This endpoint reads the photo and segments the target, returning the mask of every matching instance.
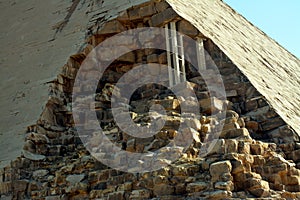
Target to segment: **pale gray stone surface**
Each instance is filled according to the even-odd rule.
[[[0,98],[0,113],[1,118],[0,123],[0,168],[4,167],[12,160],[21,154],[26,127],[35,123],[42,111],[48,99],[48,82],[53,80],[67,60],[69,56],[78,52],[85,45],[85,36],[89,22],[95,14],[103,13],[105,20],[116,18],[120,12],[132,6],[145,2],[145,0],[133,1],[105,0],[103,4],[99,1],[95,0],[80,1],[76,6],[70,1],[57,0],[45,1],[32,0],[22,1],[12,1],[1,1],[0,6],[1,11],[0,16],[0,41],[1,45],[0,54],[0,87],[1,91]],[[61,24],[69,15],[69,20],[63,27]],[[72,5],[75,6],[75,10],[71,12]],[[61,32],[57,32],[58,28],[62,28]]]

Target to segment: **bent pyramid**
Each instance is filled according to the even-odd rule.
[[[60,21],[49,31],[49,24],[53,25],[53,19],[45,13],[45,30],[36,30],[37,34],[22,34],[27,46],[21,46],[15,42],[12,53],[4,60],[3,80],[17,83],[16,87],[8,84],[3,85],[5,94],[1,104],[4,113],[1,139],[2,147],[0,192],[1,198],[26,199],[233,199],[257,198],[294,199],[300,198],[300,156],[299,133],[300,103],[299,60],[221,1],[217,0],[189,1],[174,0],[160,1],[75,1],[71,4],[51,1],[47,6]],[[168,89],[157,84],[147,84],[137,89],[128,102],[131,119],[141,127],[147,127],[151,122],[148,113],[152,105],[161,105],[165,110],[165,116],[155,110],[151,110],[151,116],[166,120],[162,127],[154,136],[143,138],[134,137],[129,134],[134,128],[121,129],[115,121],[111,104],[112,92],[122,99],[127,95],[116,85],[118,80],[140,64],[152,63],[156,66],[145,72],[134,71],[137,78],[147,74],[156,77],[171,70],[179,92],[185,88],[194,91],[195,99],[183,92],[181,98]],[[161,49],[140,49],[135,46],[141,38],[149,38],[149,43],[156,42],[166,46],[166,38],[140,31],[133,43],[123,40],[128,52],[115,60],[103,73],[92,100],[93,104],[86,104],[91,98],[83,93],[89,90],[89,77],[97,77],[98,72],[93,68],[87,71],[81,69],[91,60],[88,56],[94,53],[104,59],[123,49],[109,46],[108,50],[92,50],[98,45],[127,30],[155,27],[165,30],[173,27],[177,31],[199,42],[199,46],[194,47],[189,44],[176,45],[171,37],[169,41],[174,51],[181,49],[191,57],[189,62],[181,61],[184,54],[171,54]],[[10,9],[23,10],[21,16],[32,18],[44,6],[30,3],[2,3],[5,15]],[[86,135],[79,132],[94,122],[101,127],[113,145],[122,151],[116,153],[109,143],[96,131]],[[150,163],[142,159],[131,160],[123,157],[124,151],[146,155],[163,167],[153,171]],[[91,122],[89,115],[74,115],[74,105],[88,106],[97,116],[97,120]],[[225,89],[226,99],[210,90],[206,80],[219,83]],[[196,98],[199,103],[199,116],[192,115],[195,110],[188,110]],[[14,54],[20,54],[20,63],[28,68],[24,69],[13,64]],[[25,144],[21,142],[21,129],[27,123]],[[21,68],[11,79],[7,79],[11,69]],[[76,82],[78,78],[88,82],[78,89]],[[21,31],[12,27],[4,33],[14,32],[13,37]],[[39,36],[41,32],[46,37],[37,42],[34,37]],[[181,142],[190,141],[190,145],[181,148]],[[193,58],[197,64],[203,63],[202,70],[192,62]],[[33,25],[29,24],[22,29],[30,31]],[[83,92],[78,96],[71,96],[74,91]],[[160,158],[169,150],[168,157]],[[173,148],[163,148],[171,143]],[[180,124],[188,125],[180,130]],[[206,155],[200,154],[204,147]],[[19,139],[12,140],[11,134]],[[178,159],[171,160],[178,153]],[[128,77],[128,82],[136,80]],[[48,100],[47,88],[50,84]],[[121,168],[111,168],[115,164]],[[68,63],[63,63],[68,56]],[[104,149],[112,152],[103,153]],[[39,24],[39,19],[33,22]],[[176,73],[182,74],[176,78]],[[214,132],[219,132],[216,138]],[[36,123],[31,121],[38,118]],[[216,77],[217,70],[220,75]]]

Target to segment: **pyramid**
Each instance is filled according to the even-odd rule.
[[[18,199],[202,199],[300,199],[300,169],[299,110],[299,60],[220,0],[187,1],[176,0],[154,1],[91,1],[87,5],[90,17],[87,27],[85,43],[77,54],[71,55],[54,80],[50,81],[49,98],[37,122],[27,127],[22,155],[12,161],[10,165],[0,170],[0,197]],[[73,1],[70,11],[77,8],[79,1]],[[58,25],[57,30],[64,28],[64,23]]]

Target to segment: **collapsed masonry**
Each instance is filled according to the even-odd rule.
[[[260,198],[293,199],[300,198],[300,145],[299,137],[291,127],[287,125],[242,73],[239,69],[219,48],[211,39],[206,37],[187,21],[181,17],[165,1],[152,1],[130,8],[116,19],[91,26],[90,30],[91,34],[86,47],[81,53],[71,56],[61,72],[51,85],[49,99],[43,112],[35,125],[29,126],[23,151],[23,155],[0,172],[0,194],[2,198],[11,194],[14,199],[114,199],[228,199]],[[159,74],[168,61],[168,52],[155,49],[148,49],[133,51],[117,59],[105,72],[99,83],[95,98],[96,102],[95,107],[98,119],[106,134],[114,144],[127,151],[136,152],[154,151],[165,146],[180,134],[186,137],[192,136],[194,142],[185,151],[180,159],[157,171],[138,174],[127,173],[111,169],[93,158],[83,145],[74,127],[71,104],[73,86],[76,75],[83,61],[91,50],[107,38],[126,30],[143,27],[163,27],[172,21],[176,21],[178,31],[194,39],[201,37],[204,41],[204,47],[212,60],[206,59],[206,75],[213,79],[215,71],[209,68],[212,61],[216,64],[221,74],[227,94],[226,102],[221,101],[208,91],[205,83],[192,66],[187,64],[185,68],[187,82],[185,86],[194,90],[199,102],[201,118],[195,118],[187,113],[181,113],[181,104],[190,100],[177,97],[165,88],[154,84],[146,85],[135,92],[130,102],[132,119],[139,124],[146,125],[150,123],[148,112],[151,105],[160,103],[166,110],[168,116],[164,116],[166,123],[160,132],[154,136],[145,139],[135,138],[123,132],[114,122],[110,105],[110,98],[117,82],[125,73],[131,70],[139,63],[159,63],[163,68],[148,71],[154,76]],[[219,122],[218,115],[225,107],[227,109],[222,132],[212,150],[204,157],[199,157],[199,150],[205,143],[205,139],[210,137]],[[176,130],[181,122],[186,122],[189,126],[183,134]],[[101,142],[95,133],[91,145],[96,149]],[[119,155],[115,155],[114,161],[126,165]],[[191,49],[189,54],[196,53],[195,49]],[[86,73],[96,73],[88,70]],[[85,115],[81,120],[86,121]],[[73,101],[84,100],[79,98]]]

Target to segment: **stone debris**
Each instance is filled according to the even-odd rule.
[[[137,127],[149,127],[154,118],[157,127],[161,127],[157,133],[145,138],[137,138],[129,134],[130,130],[135,128],[125,119],[116,125],[111,106],[113,92],[120,99],[126,100],[125,95],[116,85],[120,77],[133,68],[133,63],[166,63],[166,53],[159,50],[137,50],[122,56],[108,68],[99,82],[95,96],[85,96],[89,83],[82,88],[73,88],[74,82],[77,72],[88,53],[99,43],[109,37],[130,28],[154,26],[161,26],[173,20],[178,20],[178,30],[194,38],[204,36],[188,22],[180,17],[163,1],[152,1],[130,8],[118,18],[97,27],[97,33],[89,37],[89,45],[80,53],[71,57],[51,86],[49,100],[36,125],[31,126],[28,130],[22,156],[0,171],[0,197],[4,198],[8,195],[13,195],[13,199],[107,199],[111,200],[166,199],[245,199],[249,198],[284,199],[300,199],[300,142],[296,134],[276,113],[224,53],[208,37],[204,45],[213,60],[218,66],[228,95],[225,103],[218,96],[209,92],[201,76],[195,76],[193,70],[187,67],[187,82],[176,86],[176,90],[192,89],[196,93],[199,109],[199,116],[195,116],[194,110],[181,111],[182,107],[193,104],[193,99],[184,95],[177,97],[167,88],[153,84],[148,84],[136,90],[129,101],[129,105],[122,103],[118,104],[117,112],[122,116],[121,111],[125,108],[129,110],[131,119]],[[75,122],[72,116],[72,89],[83,94],[73,99],[80,106],[86,106],[96,112],[98,120],[93,123],[101,126],[106,137],[116,146],[129,152],[142,153],[152,153],[161,150],[157,157],[159,162],[169,164],[159,170],[134,174],[111,169],[95,159],[86,149],[74,127],[75,123],[84,127],[90,116],[81,115]],[[144,168],[152,164],[138,159],[139,165],[132,166],[133,160],[123,159],[123,153],[111,154],[104,153],[102,149],[110,150],[112,145],[105,142],[96,130],[92,135],[83,136],[94,155],[109,159],[114,158],[112,162],[133,170]],[[206,75],[214,81],[219,81],[213,74],[213,70],[207,69]],[[164,114],[152,109],[154,105],[159,105],[165,109]],[[146,72],[155,76],[163,69],[159,68]],[[80,75],[84,77],[98,72],[85,71]],[[94,98],[95,104],[85,105],[84,102]],[[172,160],[175,153],[180,155],[180,159]],[[164,146],[173,144],[173,151]],[[220,117],[223,111],[226,111],[225,118]],[[165,158],[166,152],[174,152]],[[180,124],[185,128],[179,130]],[[190,142],[187,147],[182,144]],[[129,76],[128,81],[132,81]]]

